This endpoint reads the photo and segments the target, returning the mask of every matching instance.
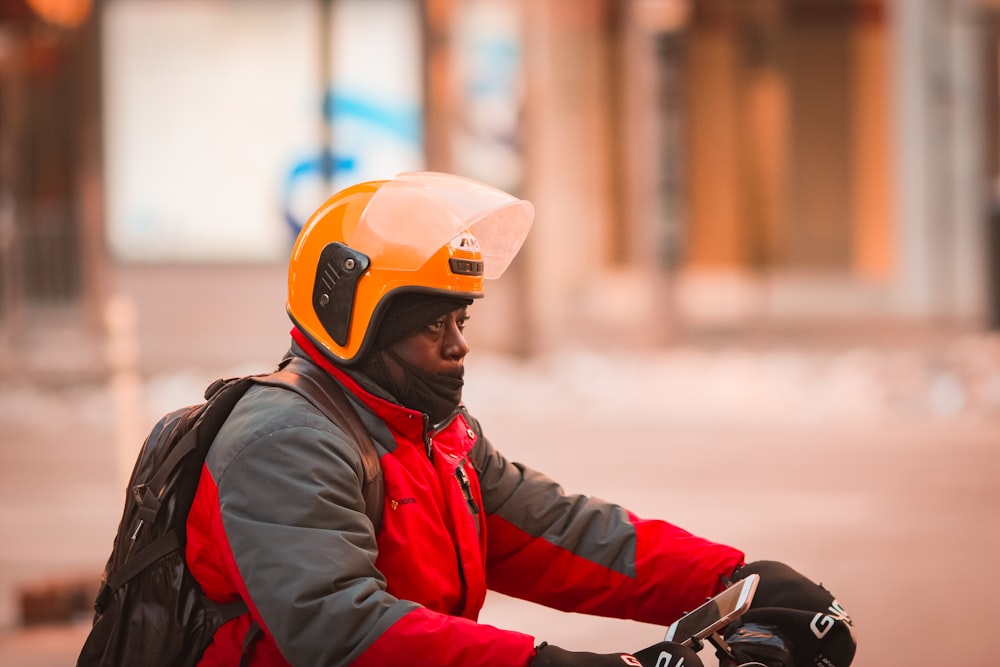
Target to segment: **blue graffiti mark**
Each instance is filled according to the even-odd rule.
[[[422,116],[419,107],[409,105],[405,107],[380,105],[358,97],[339,94],[329,89],[323,99],[322,111],[325,121],[338,126],[346,122],[358,121],[374,129],[376,134],[417,146],[422,143]],[[283,217],[294,238],[300,232],[304,222],[290,209],[293,192],[304,180],[319,179],[331,180],[333,175],[342,176],[358,170],[363,158],[358,147],[346,150],[331,151],[330,147],[322,147],[317,155],[308,156],[294,163],[284,179],[282,198]]]
[[[413,108],[408,109],[392,108],[375,105],[358,98],[337,94],[333,91],[328,91],[324,101],[324,112],[326,120],[333,122],[346,117],[355,117],[371,124],[414,144],[420,143],[422,135],[422,117],[419,109]]]
[[[292,233],[293,237],[297,236],[305,221],[299,221],[292,211],[290,206],[291,194],[296,185],[297,181],[309,178],[327,178],[333,173],[354,171],[357,162],[352,156],[334,156],[330,150],[324,150],[320,156],[306,158],[294,164],[285,181],[283,189],[283,216],[285,221]]]
[[[476,73],[466,85],[466,89],[472,97],[494,94],[512,98],[520,76],[518,71],[521,61],[521,52],[516,41],[503,38],[494,39],[484,38],[474,43],[472,57],[473,69]]]

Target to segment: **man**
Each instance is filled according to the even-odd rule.
[[[270,665],[599,667],[625,664],[700,665],[694,652],[665,642],[637,655],[574,652],[546,644],[543,639],[476,623],[487,588],[564,610],[667,624],[724,588],[730,580],[756,571],[762,575],[763,615],[728,632],[740,662],[761,655],[773,664],[791,667],[805,643],[791,644],[802,614],[833,618],[823,638],[842,640],[850,619],[830,616],[832,596],[791,570],[778,570],[778,590],[767,586],[774,564],[745,566],[741,551],[702,539],[666,522],[640,519],[619,506],[565,493],[555,482],[496,451],[461,402],[469,304],[483,296],[483,279],[498,278],[520,248],[532,222],[532,205],[481,183],[446,174],[416,173],[354,186],[332,196],[304,225],[291,254],[287,310],[294,325],[289,356],[324,369],[326,379],[342,387],[380,452],[385,511],[376,527],[366,514],[364,468],[345,426],[333,423],[301,396],[280,388],[257,386],[241,399],[210,449],[188,521],[187,561],[208,596],[221,603],[244,599],[251,611],[221,627],[201,665]],[[854,656],[852,639],[848,650],[817,664],[846,667]]]

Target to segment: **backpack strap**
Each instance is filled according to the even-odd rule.
[[[348,399],[342,387],[327,373],[320,368],[302,359],[291,358],[276,371],[268,375],[253,377],[253,381],[264,385],[281,387],[294,391],[305,398],[329,418],[348,432],[351,442],[360,454],[364,473],[363,490],[366,512],[376,531],[380,528],[384,501],[384,485],[382,479],[383,474],[378,451],[370,435],[357,412]]]
[[[162,494],[167,484],[168,479],[175,475],[182,461],[191,453],[197,449],[205,453],[218,430],[229,415],[236,403],[252,382],[246,378],[229,381],[221,384],[217,380],[205,395],[209,400],[198,418],[199,428],[190,428],[157,467],[156,471],[147,482],[137,484],[130,489],[137,504],[137,515],[140,520],[132,536],[133,541],[144,523],[154,523],[160,507]]]
[[[158,560],[170,553],[181,549],[181,541],[176,530],[172,529],[157,537],[134,556],[128,559],[109,576],[105,585],[110,591],[116,590]]]
[[[251,619],[251,623],[244,637],[241,650],[241,658],[239,663],[239,667],[247,667],[250,663],[251,655],[250,648],[257,639],[262,633],[261,627],[256,620]]]

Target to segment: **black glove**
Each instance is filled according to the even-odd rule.
[[[674,642],[664,641],[634,653],[642,667],[704,667],[696,652],[692,649]]]
[[[661,642],[636,653],[599,654],[587,652],[571,652],[543,642],[538,648],[536,656],[530,663],[530,667],[703,667],[703,664],[693,650],[672,642]]]
[[[738,569],[732,577],[735,582],[755,573],[760,575],[760,581],[749,611],[726,629],[724,636],[737,658],[744,662],[755,660],[772,667],[849,667],[857,650],[851,618],[829,591],[782,563],[770,561],[757,561]],[[723,667],[734,663],[723,661]]]

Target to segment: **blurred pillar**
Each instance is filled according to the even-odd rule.
[[[653,339],[660,344],[670,343],[681,334],[682,324],[676,297],[678,273],[684,253],[687,221],[686,170],[687,150],[685,136],[687,121],[688,78],[686,74],[687,34],[692,8],[689,0],[631,0],[622,38],[625,55],[621,64],[622,96],[626,100],[618,128],[624,148],[619,172],[626,175],[622,188],[621,235],[625,253],[620,260],[641,268],[652,277],[651,322]]]
[[[988,296],[987,325],[991,330],[1000,331],[1000,0],[989,0],[980,8],[983,30],[982,50],[981,55],[983,79],[982,112],[982,128],[985,147],[984,154],[986,187],[990,193],[984,217],[985,236],[987,240],[984,257],[987,267],[987,292]]]
[[[893,217],[890,178],[893,168],[889,135],[891,88],[888,69],[889,37],[886,0],[878,0],[859,5],[855,10],[854,25],[851,30],[851,85],[853,90],[851,102],[851,144],[852,240],[851,263],[855,274],[882,285],[888,281],[895,258],[892,252]]]
[[[320,174],[323,192],[329,193],[333,184],[335,158],[333,128],[334,116],[334,93],[332,43],[332,30],[333,0],[319,0],[319,19],[318,23],[319,35],[319,55],[318,80],[321,103],[320,112]]]
[[[986,232],[987,244],[985,253],[989,270],[987,277],[988,309],[986,316],[987,328],[993,331],[1000,331],[1000,196],[994,195],[994,200],[988,208],[988,213],[986,217]]]
[[[945,234],[950,235],[950,244],[944,247],[951,253],[944,260],[945,265],[951,267],[950,286],[943,314],[961,325],[982,326],[990,306],[987,281],[989,270],[983,250],[988,241],[982,222],[984,206],[992,189],[985,177],[982,124],[982,97],[983,93],[981,51],[982,31],[981,16],[977,16],[973,0],[952,0],[946,19],[946,43],[950,85],[949,108],[940,112],[950,124],[950,143],[948,147],[949,169],[948,211],[941,221]]]
[[[524,154],[528,196],[536,205],[537,224],[527,246],[539,352],[554,349],[568,337],[583,340],[645,345],[670,339],[677,330],[671,273],[678,256],[684,203],[679,195],[681,171],[684,80],[684,28],[691,4],[680,0],[524,0],[526,95]]]
[[[970,251],[986,242],[968,231],[972,223],[966,206],[968,198],[977,199],[982,195],[970,192],[970,186],[980,192],[979,174],[971,174],[975,159],[967,144],[972,140],[966,69],[962,26],[968,19],[966,0],[895,0],[891,14],[896,47],[891,59],[896,98],[894,126],[898,155],[896,258],[897,305],[901,314],[929,320],[968,318],[978,302],[982,303],[982,268]],[[981,219],[981,208],[974,216]]]
[[[523,251],[531,278],[533,331],[532,352],[542,352],[558,348],[570,332],[581,331],[585,324],[586,290],[599,282],[603,268],[600,243],[604,234],[602,226],[609,213],[608,179],[613,163],[609,149],[607,127],[607,60],[598,37],[606,7],[604,0],[523,0],[524,15],[526,96],[523,152],[527,197],[534,202],[537,221]]]
[[[18,248],[18,232],[17,217],[20,205],[17,180],[20,170],[18,163],[18,139],[21,135],[22,111],[24,107],[24,78],[23,49],[18,34],[10,23],[0,23],[0,345],[0,350],[5,349],[19,338],[22,328],[22,296],[21,279],[22,270]]]
[[[102,330],[104,325],[102,313],[108,292],[109,260],[105,235],[106,219],[104,200],[101,63],[101,23],[99,11],[104,3],[99,0],[94,5],[94,11],[81,22],[79,40],[75,55],[79,65],[81,103],[78,110],[80,122],[78,139],[80,154],[75,196],[80,218],[81,274],[84,278],[81,295],[88,327],[95,331]]]
[[[422,41],[424,53],[424,152],[428,169],[438,171],[452,171],[451,129],[454,122],[454,79],[452,22],[454,11],[454,0],[424,0],[422,4]]]

